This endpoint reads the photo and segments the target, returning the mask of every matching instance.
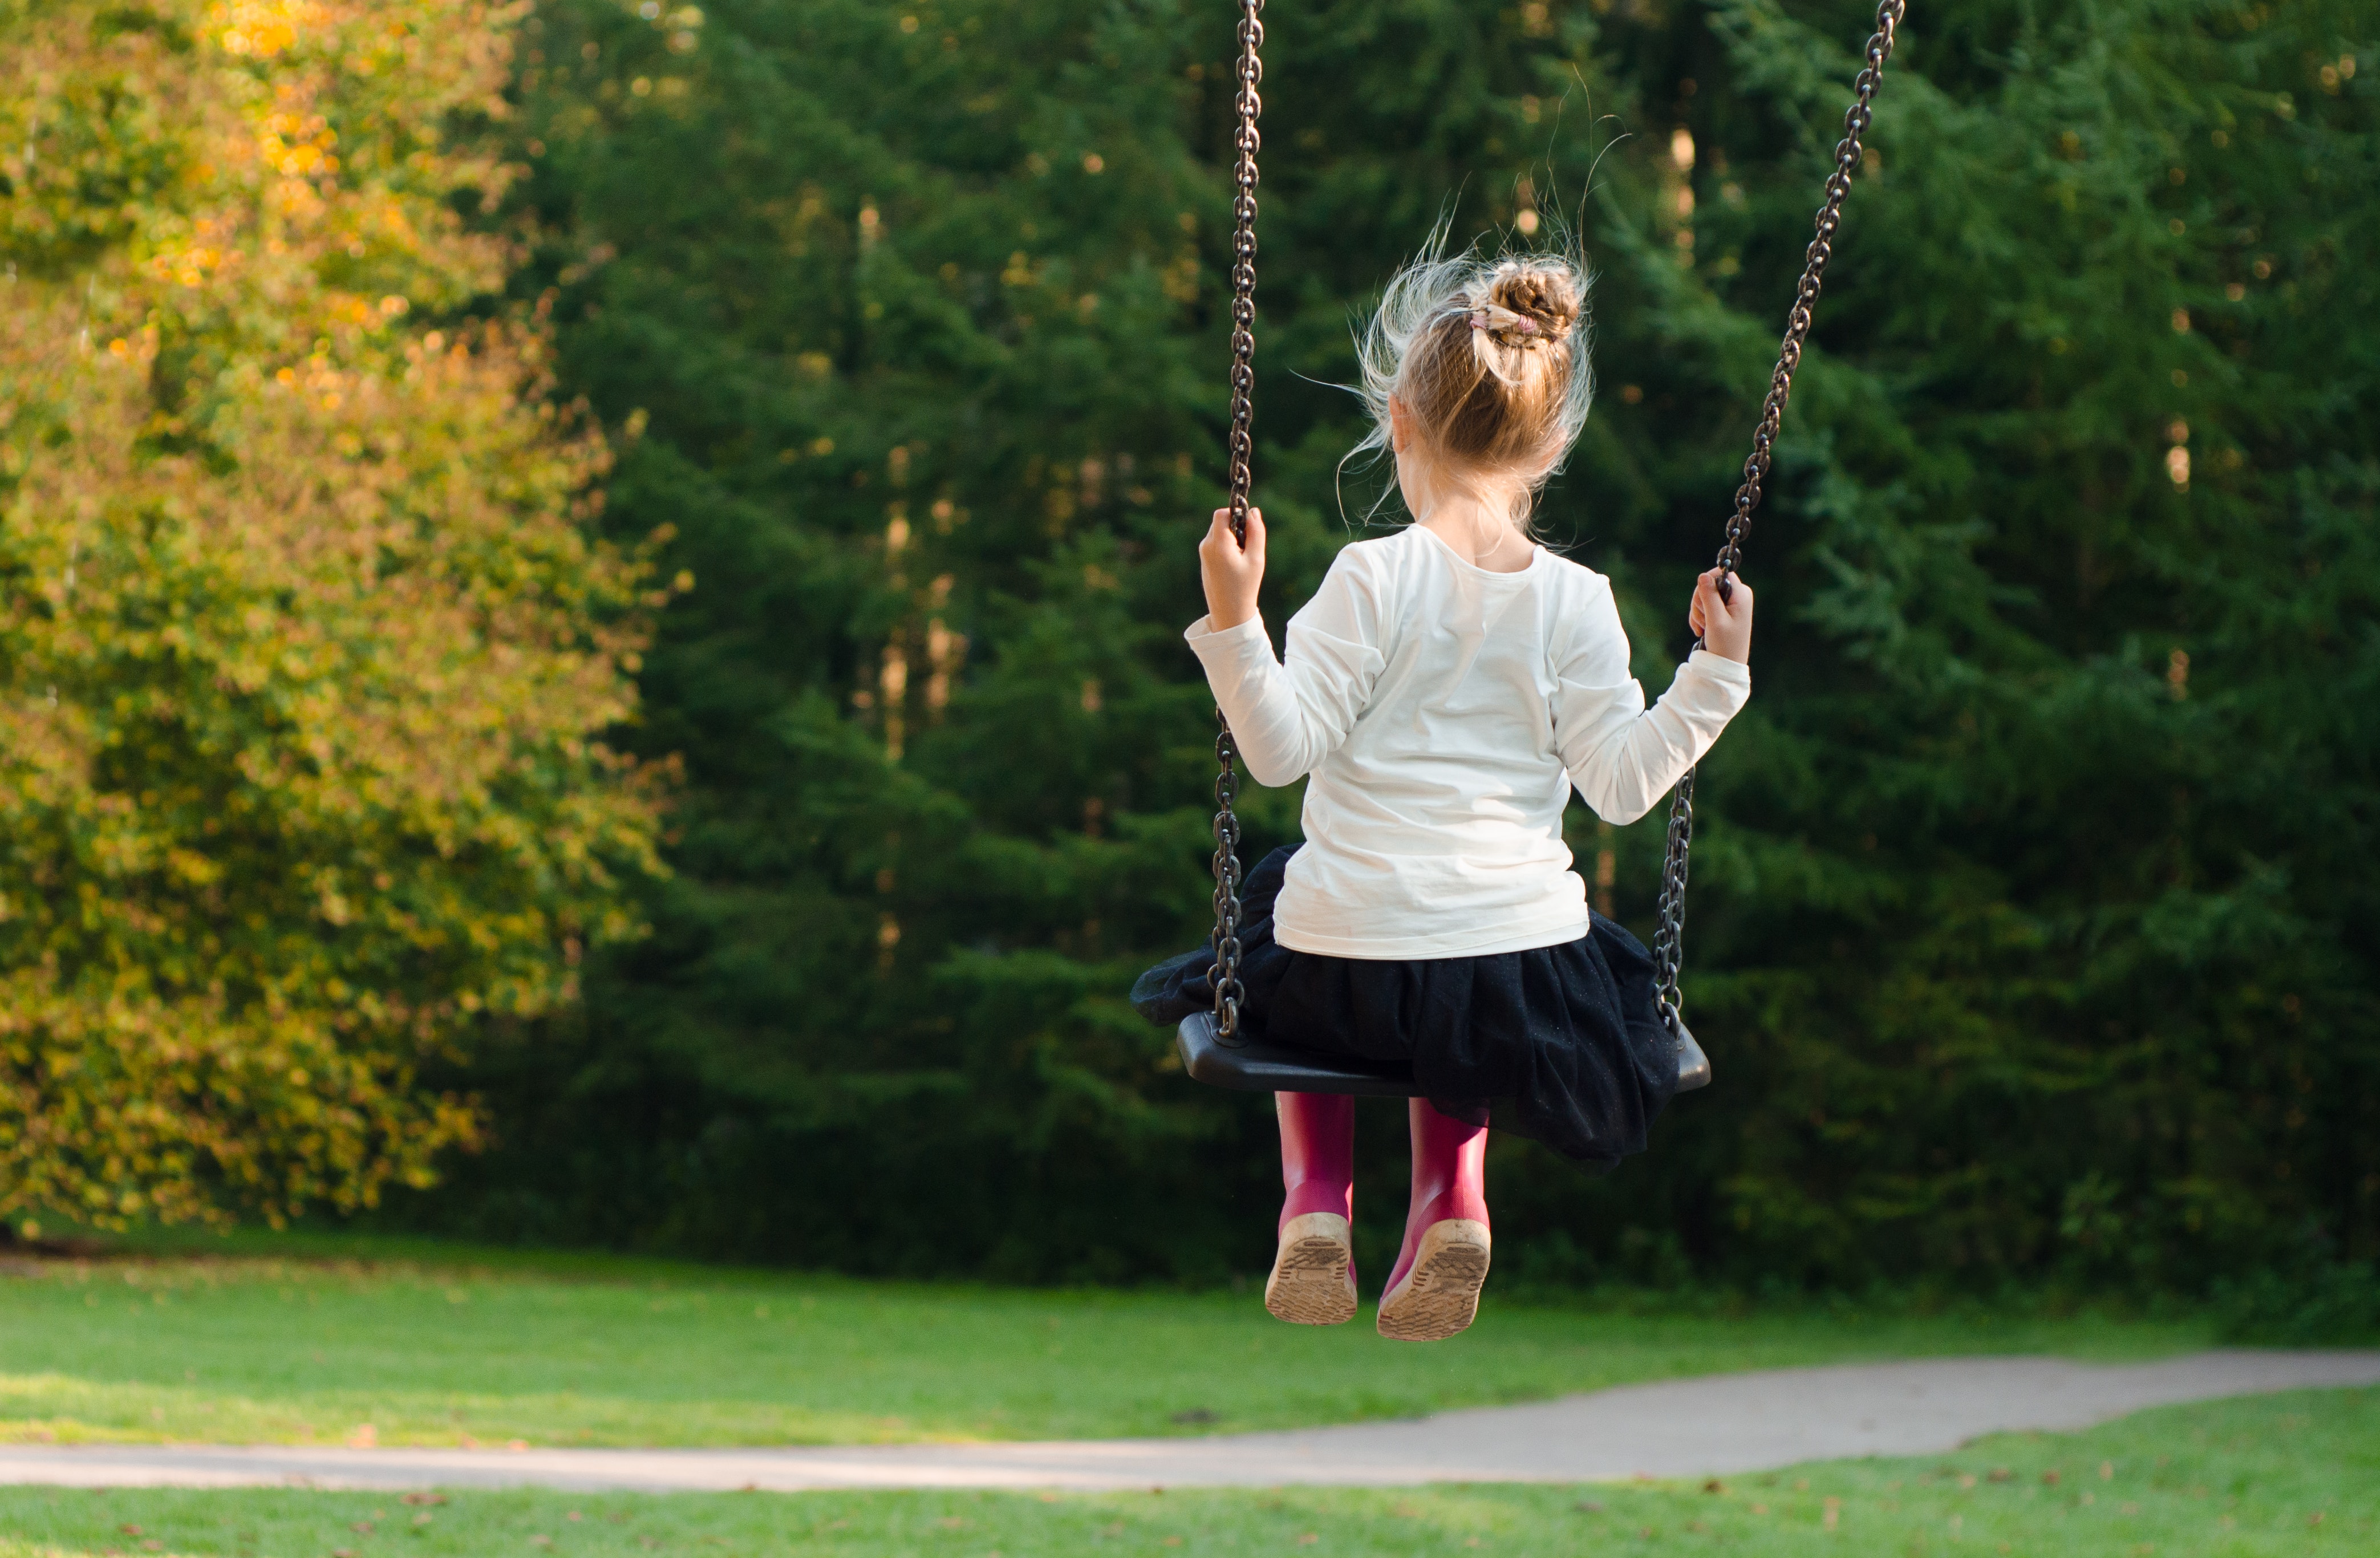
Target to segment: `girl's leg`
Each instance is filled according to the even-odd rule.
[[[1490,1240],[1484,1186],[1484,1158],[1488,1131],[1441,1114],[1425,1099],[1415,1098],[1410,1106],[1413,1171],[1409,1212],[1401,1256],[1380,1306],[1378,1327],[1382,1335],[1403,1340],[1435,1340],[1457,1334],[1471,1324],[1488,1267]]]
[[[1335,1324],[1352,1319],[1357,1306],[1351,1238],[1354,1117],[1354,1100],[1346,1095],[1277,1093],[1285,1199],[1279,1223],[1276,1262],[1266,1287],[1266,1307],[1277,1318],[1295,1323]]]

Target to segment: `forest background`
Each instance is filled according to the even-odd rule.
[[[6,2],[8,278],[6,515],[11,819],[0,931],[0,1207],[13,1221],[358,1212],[390,1224],[880,1272],[1202,1283],[1262,1267],[1275,1195],[1267,1102],[1195,1088],[1123,999],[1138,968],[1204,937],[1211,713],[1178,630],[1198,609],[1193,545],[1220,487],[1232,19],[1220,0],[548,0],[529,6]],[[2380,498],[2380,71],[2361,6],[2123,0],[2052,10],[1992,0],[1914,12],[1890,68],[1746,566],[1763,592],[1757,696],[1702,777],[1686,993],[1719,1081],[1672,1108],[1648,1157],[1595,1181],[1511,1141],[1491,1154],[1501,1270],[1531,1282],[2270,1290],[2369,1296],[2380,1240],[2375,500]],[[1269,9],[1257,430],[1276,630],[1345,542],[1397,520],[1358,468],[1349,323],[1439,219],[1490,248],[1573,239],[1596,267],[1596,414],[1541,514],[1550,540],[1614,578],[1649,691],[1682,654],[1687,581],[1716,547],[1872,11],[1833,0],[1280,0]],[[1646,928],[1660,821],[1613,830],[1574,808],[1569,833],[1602,908]],[[1365,1205],[1399,1205],[1398,1121],[1366,1119]],[[1296,833],[1290,790],[1248,795],[1253,851]],[[231,211],[255,217],[249,269],[197,261]],[[129,582],[90,603],[95,555]]]

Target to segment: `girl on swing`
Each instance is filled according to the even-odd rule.
[[[1361,449],[1390,450],[1411,526],[1342,548],[1313,599],[1288,621],[1286,663],[1275,659],[1258,608],[1266,529],[1251,509],[1243,545],[1220,509],[1199,550],[1208,615],[1186,630],[1252,779],[1277,787],[1306,776],[1302,846],[1273,852],[1245,881],[1241,1021],[1250,1040],[1412,1065],[1426,1096],[1411,1100],[1412,1194],[1401,1251],[1378,1310],[1381,1335],[1441,1340],[1470,1325],[1490,1259],[1483,1162],[1488,1124],[1537,1139],[1592,1173],[1638,1150],[1678,1080],[1673,1041],[1657,1012],[1650,955],[1626,930],[1591,914],[1560,826],[1571,787],[1615,824],[1637,820],[1703,755],[1748,698],[1753,594],[1741,581],[1722,603],[1715,569],[1699,578],[1687,616],[1705,640],[1648,710],[1608,580],[1532,539],[1532,503],[1578,436],[1591,398],[1581,266],[1564,255],[1445,258],[1432,250],[1395,277],[1360,345],[1362,391],[1376,423]],[[1354,1100],[1342,1095],[1277,1094],[1285,1193],[1266,1308],[1292,1323],[1340,1324],[1358,1308],[1351,1238]],[[1142,1014],[1167,1026],[1212,1004],[1209,947],[1150,968],[1133,992]]]

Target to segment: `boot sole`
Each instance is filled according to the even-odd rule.
[[[1455,1336],[1472,1324],[1490,1263],[1490,1233],[1485,1223],[1453,1218],[1431,1224],[1422,1235],[1412,1268],[1398,1286],[1382,1298],[1376,1328],[1384,1338],[1406,1341],[1435,1341]]]
[[[1282,1229],[1275,1263],[1265,1287],[1265,1304],[1269,1312],[1281,1321],[1296,1324],[1318,1325],[1340,1324],[1353,1319],[1357,1309],[1357,1294],[1352,1272],[1353,1253],[1347,1219],[1331,1213],[1307,1213],[1292,1219]]]

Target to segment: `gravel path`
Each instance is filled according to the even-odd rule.
[[[2154,1406],[2301,1388],[2380,1385],[2380,1352],[2219,1351],[2138,1365],[2100,1366],[2044,1357],[1971,1358],[1766,1371],[1626,1386],[1536,1405],[1451,1412],[1432,1418],[1280,1432],[1157,1440],[690,1450],[530,1449],[519,1451],[167,1445],[0,1447],[0,1482],[103,1486],[304,1485],[353,1488],[534,1486],[577,1490],[712,1491],[955,1487],[1094,1490],[1159,1486],[1407,1485],[1451,1481],[1574,1481],[1735,1474],[1824,1458],[1936,1454],[1993,1430],[2072,1430]]]

